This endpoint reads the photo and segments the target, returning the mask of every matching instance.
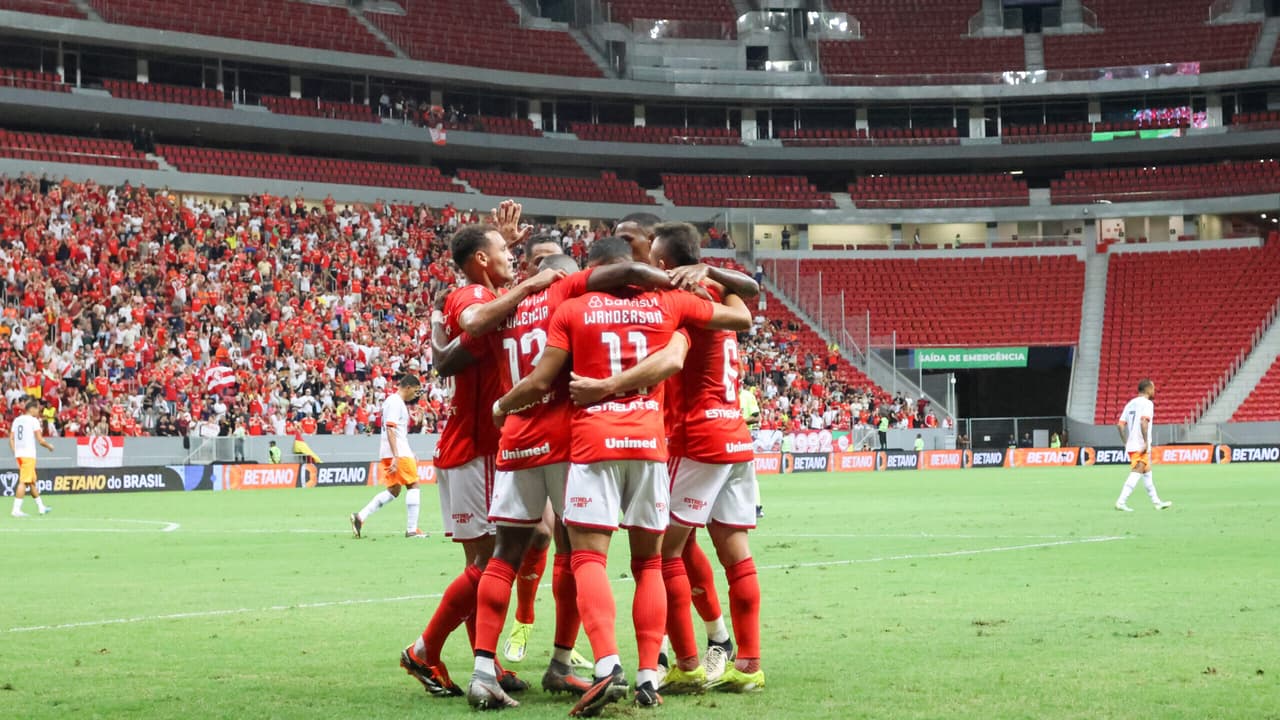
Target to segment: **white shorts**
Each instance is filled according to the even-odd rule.
[[[563,516],[566,481],[569,468],[569,463],[555,463],[547,465],[512,471],[499,471],[495,473],[494,490],[489,515],[490,521],[498,525],[509,525],[524,526],[537,524],[542,519],[547,502],[551,502],[553,510],[557,515]]]
[[[730,528],[751,529],[756,527],[756,499],[754,463],[746,462],[730,464],[707,464],[687,458],[673,458],[670,462],[672,480],[671,495],[671,520],[688,527],[703,527],[710,521]]]
[[[445,535],[458,542],[475,540],[495,532],[493,524],[488,520],[490,500],[492,494],[495,462],[495,456],[479,456],[460,466],[448,469],[437,469],[437,482],[441,508],[442,521]]]
[[[665,464],[656,461],[619,460],[588,464],[570,464],[565,494],[564,524],[591,529],[613,531],[619,528],[640,529],[657,533],[665,532],[669,518],[669,478]]]

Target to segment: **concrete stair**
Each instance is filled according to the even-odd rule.
[[[103,19],[87,0],[70,0],[73,5],[87,16],[88,19],[95,21],[102,22]]]
[[[1269,67],[1277,42],[1280,37],[1280,17],[1272,17],[1266,19],[1259,34],[1257,42],[1252,52],[1249,64],[1249,68],[1262,68]]]
[[[1272,314],[1272,319],[1257,341],[1252,351],[1201,417],[1198,424],[1207,425],[1229,422],[1236,411],[1256,386],[1280,354],[1280,302]]]
[[[1044,52],[1043,35],[1039,33],[1028,33],[1023,35],[1024,45],[1024,54],[1026,70],[1032,72],[1036,72],[1044,70]]]
[[[408,55],[400,48],[384,33],[361,12],[358,8],[351,6],[347,6],[348,13],[363,27],[383,44],[387,49],[393,53],[396,58],[407,59]]]
[[[1073,363],[1071,386],[1067,410],[1068,417],[1079,422],[1093,424],[1096,413],[1103,323],[1105,312],[1108,268],[1108,255],[1091,252],[1086,255],[1085,285],[1083,294],[1080,332]]]

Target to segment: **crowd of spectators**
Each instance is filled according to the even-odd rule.
[[[128,184],[119,187],[24,177],[0,179],[0,294],[4,301],[0,330],[0,435],[5,434],[22,398],[32,395],[45,401],[45,430],[49,435],[198,436],[277,434],[352,434],[372,432],[391,377],[403,370],[417,371],[427,380],[423,400],[412,409],[413,432],[435,432],[448,399],[448,385],[430,377],[429,306],[456,281],[446,243],[453,227],[482,219],[478,211],[388,203],[341,205],[329,197],[316,206],[296,198],[257,195],[224,203]],[[835,353],[823,359],[799,352],[798,326],[761,317],[742,339],[746,382],[758,388],[763,428],[848,428],[869,424],[876,413],[892,412],[895,423],[926,422],[910,401],[843,382]],[[537,227],[537,232],[559,239],[567,254],[583,260],[592,241],[609,233],[606,224]]]

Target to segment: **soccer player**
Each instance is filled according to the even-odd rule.
[[[621,238],[627,242],[631,248],[633,260],[651,265],[650,251],[655,229],[661,223],[661,219],[656,215],[648,212],[636,212],[623,217],[615,224],[614,235]]]
[[[1118,511],[1133,512],[1126,502],[1140,478],[1143,482],[1155,509],[1162,510],[1172,507],[1172,502],[1161,500],[1152,479],[1151,466],[1151,440],[1153,428],[1155,384],[1151,379],[1142,379],[1138,385],[1138,395],[1127,403],[1121,415],[1117,426],[1131,462],[1131,471],[1114,506]]]
[[[691,328],[686,330],[689,350],[681,372],[666,382],[667,433],[671,458],[671,524],[663,540],[663,575],[667,590],[667,630],[678,662],[665,677],[660,691],[671,694],[697,693],[706,687],[743,693],[764,687],[764,675],[760,667],[759,586],[746,532],[755,527],[756,503],[753,443],[739,404],[740,361],[735,333]],[[725,668],[723,662],[733,656],[725,627],[709,628],[711,669],[700,663],[689,612],[691,585],[685,559],[696,527],[706,527],[729,580],[731,614],[740,645],[735,665]],[[699,263],[699,236],[693,227],[683,223],[667,223],[657,226],[650,254],[659,268],[671,270],[681,284],[704,281],[710,269]],[[750,298],[759,291],[754,281],[744,275],[721,273],[716,277],[733,283],[735,292]],[[596,392],[613,392],[637,381],[630,376],[641,369],[637,367],[602,381]]]
[[[22,510],[22,505],[28,486],[41,515],[46,514],[52,509],[45,505],[39,493],[36,472],[37,444],[50,451],[55,449],[44,437],[39,420],[41,401],[35,398],[28,398],[25,403],[24,412],[15,418],[12,424],[9,443],[17,461],[19,472],[18,482],[11,514],[15,517],[28,517]]]
[[[669,495],[661,385],[632,391],[586,408],[575,408],[571,423],[571,463],[566,483],[564,519],[573,549],[571,560],[578,593],[578,608],[595,656],[595,682],[570,713],[575,716],[592,716],[627,693],[629,686],[621,668],[614,629],[616,609],[606,569],[607,553],[612,535],[620,526],[629,530],[635,594],[632,607],[639,657],[635,702],[644,707],[662,703],[657,691],[657,667],[667,603],[661,572],[661,537],[667,526]],[[747,329],[751,323],[750,312],[736,297],[726,306],[713,304],[688,293],[629,290],[615,295],[593,292],[563,303],[553,315],[543,356],[531,374],[494,405],[495,417],[530,404],[547,393],[571,359],[574,374],[588,378],[610,377],[634,365],[654,350],[664,348],[678,327],[689,325],[722,329]],[[623,241],[607,238],[592,245],[624,262],[632,253]]]
[[[386,488],[380,492],[360,511],[349,516],[354,537],[361,538],[362,528],[368,517],[399,496],[404,487],[407,518],[405,537],[424,538],[429,535],[418,528],[420,493],[418,486],[417,459],[408,443],[407,436],[410,420],[407,404],[416,401],[421,393],[420,380],[416,375],[406,373],[397,378],[398,390],[388,396],[381,407],[382,429],[379,451],[383,482]]]
[[[568,378],[562,374],[553,386],[527,410],[506,417],[500,442],[490,518],[497,526],[496,547],[478,587],[475,670],[467,691],[468,702],[480,709],[494,709],[518,704],[501,690],[495,673],[494,648],[508,609],[516,568],[539,549],[531,545],[549,504],[553,512],[552,522],[558,527],[553,588],[557,610],[555,650],[541,684],[546,691],[584,693],[590,685],[572,674],[571,661],[579,625],[567,536],[555,517],[563,515],[564,491],[569,459],[569,426],[572,410],[567,391]],[[665,273],[641,263],[614,264],[579,272],[573,260],[561,253],[543,254],[540,266],[573,274],[522,301],[498,333],[506,363],[499,363],[506,390],[531,372],[544,352],[552,311],[567,300],[587,292],[636,285],[669,288],[672,283]],[[517,611],[517,630],[522,622]]]
[[[524,298],[547,287],[565,273],[548,270],[523,281],[499,297],[499,293],[513,278],[513,259],[507,245],[512,223],[500,222],[499,229],[477,223],[457,228],[451,240],[451,257],[470,283],[448,294],[443,311],[433,312],[433,355],[437,372],[443,376],[453,375],[454,388],[450,411],[436,448],[435,461],[443,525],[446,535],[463,546],[465,570],[450,583],[422,636],[401,652],[401,666],[433,696],[459,696],[464,693],[450,679],[440,656],[447,637],[463,622],[474,645],[476,589],[494,546],[493,525],[487,520],[499,434],[489,419],[490,407],[501,391],[494,352],[487,334],[496,329]],[[528,687],[512,673],[498,673],[507,692]]]

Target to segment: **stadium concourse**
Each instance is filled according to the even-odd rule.
[[[300,198],[250,196],[237,203],[215,205],[148,188],[5,177],[0,208],[0,291],[6,303],[0,324],[1,436],[29,394],[45,401],[45,432],[52,436],[228,436],[240,425],[248,435],[376,433],[379,406],[395,373],[431,369],[428,317],[433,298],[456,280],[447,250],[451,227],[483,217],[475,211],[384,203],[339,205],[331,197],[314,206]],[[877,409],[891,414],[895,428],[938,422],[913,398],[889,395],[860,373],[775,300],[759,309],[753,329],[743,337],[748,383],[760,387],[763,428],[844,430],[869,426]],[[413,412],[413,432],[436,432],[446,392],[432,381]],[[559,234],[569,253],[579,258],[606,227],[541,227],[540,231]]]

